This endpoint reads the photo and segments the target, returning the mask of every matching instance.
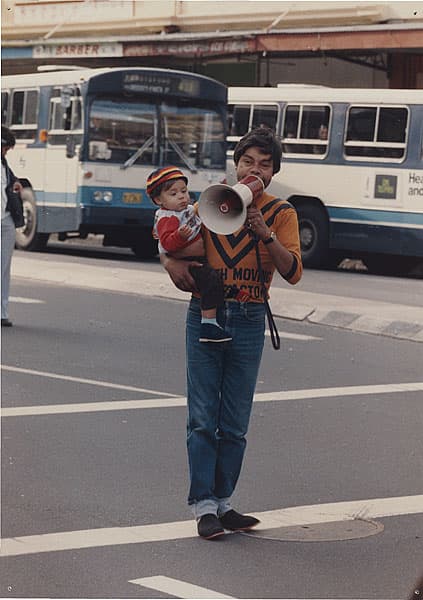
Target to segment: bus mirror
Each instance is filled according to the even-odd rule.
[[[73,158],[75,155],[75,140],[73,136],[67,136],[66,141],[66,157],[69,158]]]

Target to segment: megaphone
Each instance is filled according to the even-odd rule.
[[[243,226],[246,219],[248,206],[255,200],[261,196],[264,190],[264,185],[262,180],[258,177],[253,175],[248,175],[233,186],[225,184],[214,184],[205,189],[200,195],[198,211],[199,217],[207,228],[215,233],[227,235],[233,233]]]

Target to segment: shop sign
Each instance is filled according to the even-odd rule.
[[[123,56],[205,56],[249,53],[256,51],[256,41],[254,40],[217,40],[196,41],[144,43],[125,43],[123,47]]]
[[[33,58],[63,58],[86,57],[122,57],[122,44],[118,43],[108,44],[95,43],[75,44],[42,45],[38,45],[33,48]]]

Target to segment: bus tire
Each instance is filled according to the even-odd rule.
[[[314,205],[308,202],[305,203],[301,202],[295,205],[298,217],[300,240],[303,265],[308,268],[322,268],[330,266],[329,251],[329,223],[328,218],[323,208],[318,205]]]
[[[158,250],[158,245],[156,240],[152,237],[151,230],[146,228],[140,232],[140,239],[135,242],[131,247],[132,250],[137,258],[142,259],[154,258],[157,254]]]
[[[49,233],[39,233],[37,230],[37,207],[35,201],[33,192],[30,187],[24,187],[21,196],[23,205],[24,221],[25,221],[24,226],[16,230],[16,239],[15,246],[19,249],[29,251],[43,250],[46,246],[49,238]]]

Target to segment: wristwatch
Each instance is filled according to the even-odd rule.
[[[271,231],[270,236],[266,239],[263,242],[264,245],[266,245],[270,244],[274,242],[276,238],[276,233],[273,231]]]

